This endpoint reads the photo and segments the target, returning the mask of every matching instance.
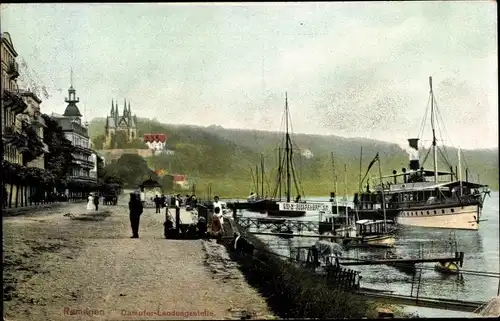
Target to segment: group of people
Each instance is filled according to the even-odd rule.
[[[92,194],[91,192],[88,197],[87,207],[86,207],[88,211],[93,210],[98,211],[99,201],[99,194],[97,193]]]
[[[194,194],[190,196],[183,197],[179,194],[169,197],[162,194],[161,196],[157,195],[155,196],[154,200],[156,207],[156,213],[160,213],[162,208],[167,207],[167,203],[173,208],[179,209],[185,205],[187,209],[196,207],[197,203],[197,199]],[[132,231],[132,238],[139,238],[138,232],[140,217],[143,212],[144,207],[141,198],[140,192],[136,192],[130,193],[129,209],[130,213],[130,219]],[[223,224],[224,226],[224,210],[223,205],[220,201],[219,197],[215,195],[213,203],[213,208],[212,231],[221,235],[224,233]],[[205,222],[198,222],[199,227]]]
[[[182,206],[185,206],[188,210],[196,207],[197,203],[197,198],[194,194],[183,197],[179,194],[171,196],[165,196],[163,193],[161,196],[157,194],[153,199],[154,203],[155,203],[156,213],[161,213],[161,209],[167,207],[170,203],[169,207],[178,209]],[[129,208],[130,214],[130,219],[132,231],[132,238],[138,238],[138,230],[140,221],[140,217],[143,212],[144,208],[144,200],[143,191],[137,191],[130,194]]]

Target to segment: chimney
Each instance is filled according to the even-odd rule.
[[[408,139],[409,146],[412,150],[410,154],[409,152],[410,162],[409,164],[410,170],[418,171],[420,167],[418,151],[418,144],[419,138],[410,138],[412,139]]]

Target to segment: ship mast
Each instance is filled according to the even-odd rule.
[[[290,144],[289,146],[290,138],[288,128],[288,106],[287,93],[285,93],[285,113],[286,121],[285,119],[286,127],[286,143],[285,147],[286,153],[286,167],[287,187],[287,202],[290,202],[290,192],[291,188],[290,171]]]
[[[279,199],[281,202],[282,192],[282,170],[281,153],[281,146],[279,146],[278,149],[278,173],[279,195]]]
[[[434,123],[434,114],[435,116],[434,107],[434,99],[432,85],[432,77],[429,77],[430,90],[431,100],[431,123],[433,139],[432,142],[433,155],[434,169],[434,181],[437,185],[438,181],[438,177],[437,160],[437,154],[436,150],[437,148],[436,143],[437,145],[436,139]]]
[[[261,154],[261,193],[262,199],[264,196],[264,160],[262,152]]]

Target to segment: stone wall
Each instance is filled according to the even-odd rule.
[[[116,160],[125,154],[137,154],[143,157],[149,157],[153,156],[153,150],[147,149],[106,149],[104,150],[96,150],[97,154],[104,158],[105,162],[106,163],[113,160]]]

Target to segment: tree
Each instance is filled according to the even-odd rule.
[[[105,136],[104,135],[100,135],[98,136],[92,140],[94,147],[94,149],[98,150],[103,149],[105,138]]]
[[[25,138],[25,145],[20,150],[23,160],[23,166],[43,155],[44,152],[43,147],[44,149],[43,143],[41,139],[38,135],[35,129],[31,124],[26,121],[22,121],[22,133]]]
[[[56,178],[60,181],[64,180],[69,171],[71,163],[73,160],[72,154],[74,150],[72,143],[66,138],[61,126],[56,121],[46,114],[41,115],[46,123],[46,127],[44,131],[44,142],[47,144],[49,152],[45,156],[45,168],[54,174]]]
[[[156,180],[158,179],[157,174],[152,171],[148,166],[145,160],[140,156],[136,154],[123,154],[118,160],[107,165],[104,170],[105,172],[105,176],[109,178],[113,177],[122,181],[125,186],[131,187],[135,187],[141,184],[145,180],[151,178]]]
[[[129,140],[127,132],[123,131],[118,131],[111,135],[109,149],[147,149],[147,146],[141,138],[137,138]],[[105,135],[99,135],[93,139],[94,148],[98,149],[102,149],[104,147]]]

